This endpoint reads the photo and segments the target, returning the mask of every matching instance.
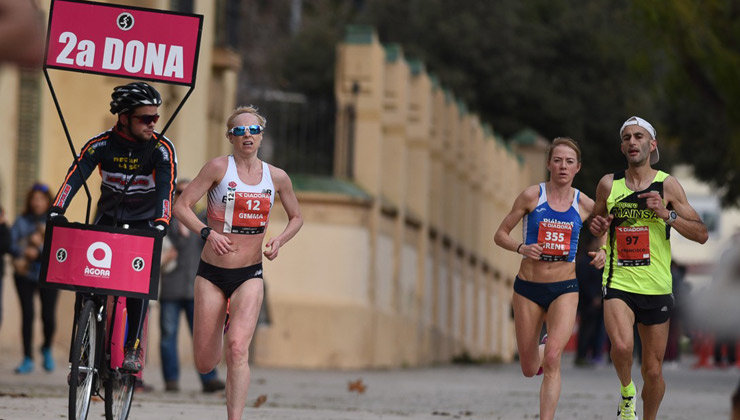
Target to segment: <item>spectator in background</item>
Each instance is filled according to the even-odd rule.
[[[33,371],[34,367],[32,344],[33,323],[35,315],[33,298],[37,291],[40,297],[44,339],[41,349],[43,357],[43,366],[46,371],[52,371],[55,367],[51,349],[53,336],[56,328],[56,308],[58,297],[58,289],[39,287],[39,277],[41,266],[40,258],[42,251],[47,214],[51,205],[52,197],[47,184],[35,183],[27,193],[24,211],[16,220],[11,229],[11,252],[13,256],[14,278],[22,313],[22,331],[24,359],[14,371],[19,374],[27,374]]]
[[[5,270],[4,261],[4,256],[10,249],[11,239],[10,232],[5,215],[4,209],[0,206],[0,327],[2,324],[2,308],[3,286],[3,281]]]
[[[736,363],[736,343],[737,337],[729,334],[721,334],[716,337],[714,347],[714,365],[718,368],[734,367]]]
[[[740,383],[738,383],[738,386],[733,394],[731,402],[732,408],[731,420],[740,420]]]
[[[678,362],[680,358],[680,338],[683,332],[683,324],[682,319],[685,312],[683,309],[683,300],[688,293],[690,286],[685,283],[685,279],[686,267],[673,261],[672,259],[670,269],[673,282],[672,285],[674,299],[675,303],[674,310],[671,314],[669,330],[664,362]]]
[[[581,244],[576,260],[576,275],[579,286],[579,304],[578,308],[580,321],[578,332],[576,361],[575,366],[588,366],[601,361],[605,340],[605,333],[602,298],[602,286],[603,267],[600,269],[591,264],[591,258],[588,254],[588,250],[599,249],[600,241],[584,229],[581,234]]]
[[[162,264],[162,276],[160,291],[160,316],[161,338],[160,347],[162,362],[162,371],[165,382],[165,390],[171,392],[179,391],[179,382],[180,370],[177,343],[180,313],[184,312],[192,335],[194,308],[194,282],[204,242],[199,235],[192,232],[176,219],[172,218],[169,232],[165,239],[172,243],[168,250],[163,245]],[[203,392],[215,392],[225,389],[225,383],[218,378],[216,368],[200,376]],[[183,179],[178,181],[175,193],[174,204],[190,181]],[[201,220],[205,222],[205,218],[202,214]]]
[[[708,367],[710,358],[714,352],[714,366],[719,367],[726,367],[724,356],[728,357],[726,362],[731,365],[736,363],[736,341],[740,335],[737,321],[740,317],[740,306],[738,302],[740,295],[740,229],[728,241],[718,259],[710,283],[696,292],[690,301],[692,313],[692,323],[704,334],[697,334],[699,339],[704,338],[703,344],[700,348],[700,358],[695,367]],[[713,343],[711,337],[715,338]]]

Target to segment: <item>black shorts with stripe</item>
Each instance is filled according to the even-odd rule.
[[[635,315],[636,322],[646,325],[652,325],[661,324],[669,320],[675,304],[673,294],[655,295],[650,295],[638,294],[607,287],[603,287],[603,296],[604,300],[615,299],[619,299],[625,302]]]

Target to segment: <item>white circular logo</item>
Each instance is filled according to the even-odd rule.
[[[87,258],[89,263],[94,266],[100,268],[110,269],[111,265],[112,257],[112,251],[109,245],[103,242],[95,242],[88,247],[87,254]],[[103,257],[99,259],[94,256],[96,250],[102,250],[104,253]]]
[[[142,257],[137,257],[133,259],[132,263],[132,267],[135,271],[139,272],[143,270],[145,266],[145,263]]]
[[[65,248],[59,248],[56,253],[55,256],[56,256],[56,260],[60,263],[66,261],[68,254]]]
[[[132,14],[127,12],[122,12],[124,13],[119,14],[116,21],[118,28],[124,31],[127,31],[133,28],[134,24],[134,18]]]

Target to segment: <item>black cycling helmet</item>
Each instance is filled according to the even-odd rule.
[[[160,94],[155,88],[144,82],[135,82],[124,85],[115,87],[111,95],[110,110],[111,114],[118,114],[130,111],[139,106],[150,105],[159,106],[162,102]]]

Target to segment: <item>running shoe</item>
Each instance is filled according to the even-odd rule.
[[[21,363],[18,367],[15,368],[15,373],[18,374],[27,374],[31,373],[34,369],[34,364],[33,360],[29,357],[24,357],[23,361]]]
[[[617,420],[639,420],[635,412],[635,406],[634,404],[635,396],[634,394],[630,396],[621,396],[621,400],[618,407],[617,416]]]
[[[51,348],[47,347],[43,347],[41,350],[43,357],[43,368],[48,372],[52,372],[55,368],[55,362],[52,355]]]

